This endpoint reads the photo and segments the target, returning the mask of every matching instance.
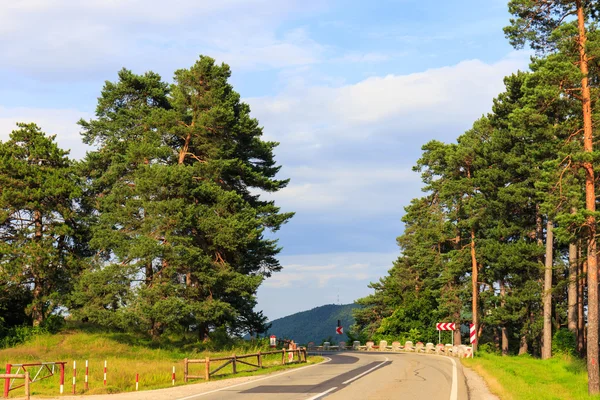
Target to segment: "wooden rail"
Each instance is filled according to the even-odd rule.
[[[13,379],[24,379],[25,397],[28,400],[30,399],[30,379],[29,372],[27,371],[23,374],[0,374],[0,379],[5,379],[5,388],[8,388],[10,384],[10,380]],[[9,396],[5,395],[5,399]],[[4,392],[7,393],[7,391]]]
[[[263,368],[263,357],[268,355],[281,354],[281,365],[286,364],[286,354],[297,354],[298,361],[294,362],[307,362],[307,353],[305,347],[293,350],[285,350],[287,349],[264,352],[259,352],[252,354],[238,355],[234,355],[227,357],[221,357],[213,358],[207,357],[203,359],[184,359],[184,382],[188,382],[189,379],[201,379],[210,380],[210,377],[230,364],[232,365],[232,373],[237,375],[237,367],[238,363],[261,369]],[[189,374],[189,364],[204,364],[204,373],[201,375],[193,375]],[[215,369],[211,371],[211,362],[220,362],[224,361],[226,362]],[[244,359],[256,357],[256,363],[244,360]]]

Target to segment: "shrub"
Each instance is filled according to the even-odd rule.
[[[555,332],[552,341],[552,351],[553,355],[558,355],[560,354],[565,355],[576,356],[577,352],[577,340],[576,335],[572,332],[565,328],[561,328]]]

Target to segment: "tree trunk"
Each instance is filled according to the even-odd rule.
[[[191,133],[189,133],[186,137],[184,144],[181,150],[180,151],[178,159],[178,164],[183,164],[184,161],[189,149],[189,145],[191,138]]]
[[[577,304],[578,300],[577,285],[578,261],[577,256],[577,245],[574,243],[569,243],[569,257],[568,280],[568,301],[567,324],[569,330],[575,334],[577,333],[577,323],[578,319],[577,312]]]
[[[43,283],[36,272],[44,267],[40,265],[42,262],[41,256],[37,256],[36,258],[35,265],[31,266],[34,283],[34,287],[32,291],[32,309],[31,313],[33,326],[39,326],[42,322],[44,318],[42,299],[43,293]],[[33,214],[34,228],[34,242],[38,243],[41,242],[43,234],[43,225],[41,212],[36,210]]]
[[[546,230],[546,244],[545,267],[544,281],[543,298],[543,336],[542,359],[549,359],[552,354],[551,350],[552,334],[552,284],[553,248],[553,222],[548,218]]]
[[[592,213],[596,210],[595,185],[595,179],[592,161],[585,160],[582,167],[585,171],[586,209],[590,214],[587,218],[586,224],[589,231],[587,251],[588,269],[587,273],[588,287],[587,359],[588,381],[588,394],[594,395],[600,392],[600,371],[598,363],[599,347],[598,338],[598,269],[596,255],[596,220]],[[583,0],[576,0],[579,41],[579,64],[582,75],[581,83],[584,141],[584,152],[593,154],[593,134],[591,100],[591,95],[588,77],[588,56],[586,47],[587,41]]]
[[[478,266],[476,257],[475,238],[475,233],[473,229],[471,229],[471,237],[470,250],[472,266],[472,317],[477,333],[479,328],[478,317],[478,290],[479,292],[478,283]],[[473,345],[473,352],[477,351],[478,339],[477,337],[477,341]]]
[[[457,328],[454,332],[453,330],[454,340],[454,344],[458,346],[459,345],[461,345],[461,338],[460,323],[457,323]]]
[[[581,357],[584,358],[586,352],[585,329],[584,303],[585,293],[586,280],[587,268],[587,260],[580,264],[578,278],[578,337],[578,351]]]
[[[520,355],[527,354],[528,352],[528,346],[527,337],[526,335],[522,335],[520,339],[520,343],[519,350],[518,354]]]
[[[509,347],[507,329],[504,321],[501,326],[501,346],[502,356],[508,356]],[[499,285],[500,289],[501,303],[501,308],[505,308],[505,301],[506,289],[504,283],[504,281],[500,280]]]

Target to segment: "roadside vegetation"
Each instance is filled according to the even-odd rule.
[[[172,386],[172,367],[176,367],[176,385],[183,385],[183,358],[192,358],[219,357],[269,351],[268,340],[249,341],[238,340],[227,343],[211,344],[194,343],[183,337],[166,338],[159,343],[143,336],[119,332],[107,332],[101,329],[87,327],[83,330],[79,329],[67,329],[57,334],[44,333],[31,336],[25,343],[13,347],[0,350],[0,366],[9,363],[26,363],[46,361],[66,361],[65,384],[65,393],[72,393],[73,360],[77,361],[77,383],[76,390],[78,394],[95,394],[125,392],[135,390],[135,376],[139,374],[140,390],[158,389]],[[297,364],[281,365],[281,354],[265,356],[263,362],[264,368],[260,370],[241,364],[237,365],[238,374],[232,375],[230,365],[221,371],[210,380],[269,373],[282,369],[293,368],[307,364]],[[59,376],[58,371],[54,377],[34,383],[32,387],[32,395],[55,396],[59,394]],[[84,391],[84,382],[85,360],[89,361],[89,391]],[[201,374],[204,365],[190,365],[190,374]],[[107,363],[107,385],[103,386],[103,368],[105,359]],[[11,397],[17,397],[23,394],[22,388],[11,392]],[[320,357],[309,357],[308,363],[321,361]],[[199,380],[190,380],[190,384],[204,382]]]
[[[463,326],[454,332],[454,343],[468,343],[468,332],[473,324],[478,341],[474,346],[493,348],[506,357],[484,356],[479,361],[491,375],[502,374],[518,384],[503,379],[507,390],[544,394],[526,398],[570,398],[568,393],[600,393],[598,299],[597,231],[598,155],[596,135],[599,124],[600,78],[600,30],[599,25],[600,1],[540,0],[510,0],[507,7],[511,16],[504,31],[509,42],[516,48],[530,47],[534,51],[528,71],[517,71],[504,78],[504,90],[493,99],[490,112],[473,122],[473,126],[450,143],[433,140],[425,144],[413,170],[421,174],[424,194],[405,207],[403,233],[397,238],[400,254],[387,275],[371,285],[374,293],[356,302],[364,307],[354,310],[356,323],[349,336],[367,339],[438,341],[437,322],[453,322]],[[538,380],[559,381],[580,365],[587,363],[587,381],[577,372],[572,372],[574,380],[561,391],[551,385],[538,385]],[[562,365],[560,359],[553,359],[555,341],[571,355],[573,361]],[[510,355],[527,355],[549,361],[544,363],[532,358],[507,358]],[[493,369],[491,359],[498,362],[498,369]]]
[[[464,365],[474,370],[483,377],[491,391],[503,400],[571,400],[596,399],[599,397],[588,395],[587,384],[588,380],[585,361],[574,357],[563,355],[544,360],[527,355],[505,357],[495,354],[481,353],[474,358],[461,360]]]

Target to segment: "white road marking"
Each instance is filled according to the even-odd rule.
[[[180,400],[185,400],[192,399],[214,393],[245,385],[265,380],[269,379],[294,372],[313,367],[329,362],[331,359],[327,357],[324,357],[328,359],[324,361],[317,364],[307,366],[295,369],[292,369],[278,374],[272,375],[266,377],[253,380],[233,385],[228,386],[210,391],[189,396],[187,397],[177,399]]]
[[[368,370],[350,379],[343,382],[343,384],[347,384],[361,377],[378,368],[385,364],[385,363],[390,360],[386,357],[384,362],[383,362]]]
[[[450,400],[457,400],[458,398],[458,387],[457,370],[457,366],[455,361],[452,357],[450,359],[453,365],[453,370],[452,383],[450,396]]]
[[[338,388],[337,387],[333,387],[329,389],[328,390],[314,396],[307,399],[305,400],[315,400],[331,392]]]

